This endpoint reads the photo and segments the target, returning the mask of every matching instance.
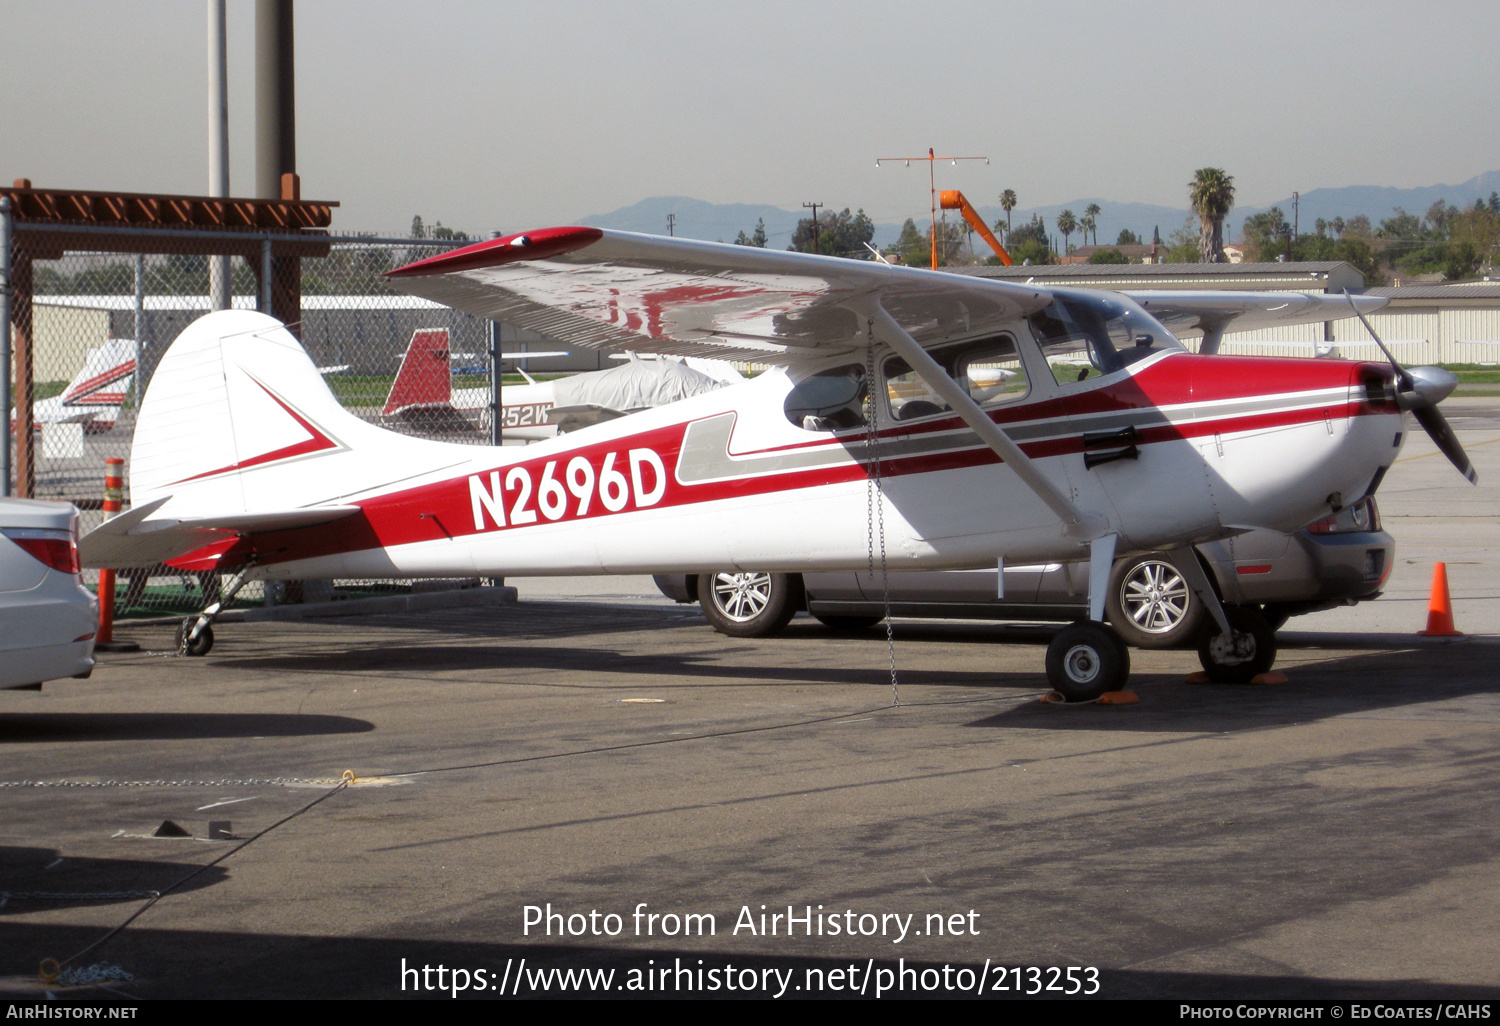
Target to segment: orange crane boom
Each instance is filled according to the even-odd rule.
[[[990,246],[998,256],[1003,265],[1012,266],[1013,260],[962,193],[957,190],[943,190],[940,195],[940,205],[942,209],[959,210],[966,221]]]

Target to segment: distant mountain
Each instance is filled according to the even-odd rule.
[[[770,247],[785,250],[804,211],[790,211],[764,204],[716,204],[684,197],[654,197],[609,213],[585,215],[579,223],[600,227],[664,235],[668,233],[667,214],[675,214],[675,235],[689,238],[732,242],[739,232],[752,233],[758,219],[764,219]],[[1311,232],[1316,219],[1350,218],[1364,213],[1376,225],[1399,207],[1419,217],[1438,199],[1463,208],[1500,190],[1500,171],[1490,171],[1457,185],[1440,185],[1407,189],[1372,186],[1312,189],[1301,194],[1299,217],[1302,232]],[[1039,214],[1055,237],[1057,215],[1066,208],[1079,218],[1091,202],[1101,206],[1096,234],[1100,244],[1113,244],[1122,229],[1129,229],[1148,242],[1157,226],[1165,239],[1192,215],[1186,206],[1179,208],[1085,197],[1058,204],[1014,209],[1010,218],[1013,226],[1025,223]],[[1236,205],[1226,223],[1226,239],[1239,239],[1244,219],[1278,205],[1289,220],[1294,216],[1291,196],[1267,206]],[[876,225],[875,244],[891,246],[899,236],[901,224],[885,223]],[[1004,210],[997,205],[983,204],[976,207],[989,225],[1004,219]],[[926,216],[915,217],[920,227]]]
[[[1460,208],[1471,207],[1476,199],[1487,200],[1492,193],[1500,192],[1500,171],[1490,171],[1457,185],[1439,185],[1406,189],[1371,186],[1314,189],[1301,194],[1299,219],[1301,231],[1309,231],[1316,219],[1350,218],[1362,214],[1369,217],[1373,225],[1390,216],[1397,206],[1420,218],[1438,199]],[[1273,206],[1280,207],[1289,221],[1293,216],[1293,200],[1289,197],[1263,208],[1248,209],[1242,212],[1236,207],[1237,225],[1243,224],[1243,218]]]

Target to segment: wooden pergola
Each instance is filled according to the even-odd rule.
[[[332,244],[327,234],[336,202],[301,200],[298,175],[284,174],[279,199],[232,198],[33,188],[29,179],[17,179],[10,188],[0,187],[0,198],[9,198],[12,235],[10,262],[11,323],[15,385],[15,496],[30,497],[34,492],[33,409],[34,260],[59,260],[66,251],[109,252],[243,257],[255,272],[260,296],[269,289],[269,313],[299,335],[301,315],[301,258],[327,256]]]

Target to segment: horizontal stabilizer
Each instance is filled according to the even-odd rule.
[[[125,568],[160,563],[222,540],[245,534],[268,532],[327,523],[360,512],[357,506],[326,506],[292,510],[226,513],[220,516],[150,519],[151,514],[168,501],[169,495],[111,519],[79,541],[81,565],[92,568]]]

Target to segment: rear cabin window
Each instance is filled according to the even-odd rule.
[[[1013,338],[1008,335],[974,341],[931,351],[932,356],[980,405],[993,405],[1023,398],[1029,390],[1029,383]],[[886,361],[883,368],[889,405],[895,421],[908,421],[952,411],[949,407],[903,359],[894,356]]]
[[[809,431],[832,431],[863,426],[866,422],[864,408],[869,398],[863,365],[851,364],[818,372],[794,384],[784,403],[784,414],[792,424]]]

